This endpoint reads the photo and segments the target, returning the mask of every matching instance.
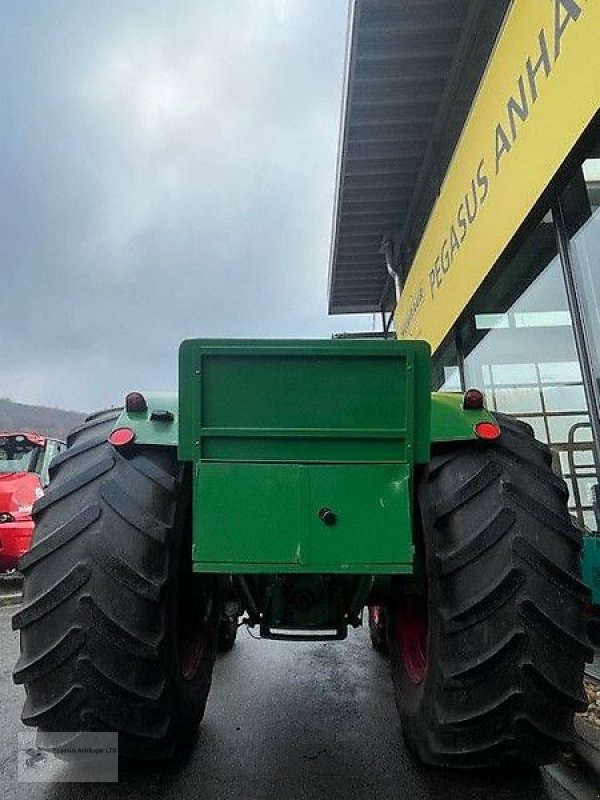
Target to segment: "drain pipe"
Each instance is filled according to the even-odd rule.
[[[396,260],[394,256],[394,241],[387,237],[382,240],[380,250],[384,255],[388,273],[392,278],[394,282],[395,292],[395,298],[396,304],[399,300],[402,289],[402,279],[400,275],[396,270]]]

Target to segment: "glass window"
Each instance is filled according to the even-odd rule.
[[[546,410],[551,411],[561,411],[566,408],[576,411],[586,411],[587,407],[585,395],[582,383],[574,385],[545,385],[543,388],[543,397]]]
[[[22,435],[16,435],[12,436],[4,436],[0,438],[0,474],[5,474],[36,471],[37,467],[38,457],[41,451],[40,447],[32,442]]]
[[[461,391],[461,380],[456,344],[454,336],[451,336],[449,341],[438,350],[433,359],[432,372],[432,389],[439,391]]]
[[[600,398],[600,144],[597,144],[591,151],[563,194],[561,200],[570,237],[570,256],[577,288],[578,302],[581,308],[583,323],[595,385],[594,390]]]
[[[42,485],[45,486],[49,483],[49,467],[54,456],[61,452],[61,448],[60,443],[55,440],[49,439],[46,442],[43,456],[41,469],[39,470],[40,478]]]
[[[588,411],[571,321],[552,217],[547,213],[509,261],[505,261],[495,272],[499,277],[487,285],[475,298],[470,315],[464,321],[461,333],[465,346],[465,381],[485,391],[488,405],[491,409],[514,415],[532,425],[537,439],[550,444],[554,454],[553,466],[564,475],[569,487],[569,507],[581,525],[588,524],[593,517],[591,485],[596,482],[594,457]]]
[[[569,240],[568,249],[569,263],[574,283],[574,293],[581,320],[584,348],[587,352],[590,401],[592,405],[593,420],[596,433],[600,428],[600,169],[600,137],[596,136],[595,144],[588,148],[581,166],[575,173],[559,200]],[[571,445],[569,471],[578,477],[575,489],[575,501],[582,508],[583,521],[589,528],[593,513],[593,487],[598,481],[597,465],[583,447],[581,437],[591,437],[589,425],[576,428]]]
[[[509,388],[496,388],[494,400],[497,409],[509,413],[517,415],[520,414],[541,413],[543,411],[542,402],[542,396],[539,392],[531,391],[530,387],[514,385]]]

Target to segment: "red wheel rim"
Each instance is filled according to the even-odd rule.
[[[180,638],[180,648],[181,670],[183,676],[185,680],[189,680],[193,679],[197,672],[201,662],[205,646],[205,634],[204,627],[198,628],[197,625],[195,629],[184,630]]]
[[[372,625],[375,626],[379,625],[381,620],[381,611],[380,606],[368,606],[369,614],[369,620]]]
[[[418,685],[424,680],[427,669],[427,625],[425,603],[421,598],[405,598],[395,616],[395,637],[406,672],[411,682]]]
[[[180,594],[179,609],[177,624],[178,630],[178,644],[180,667],[182,675],[185,680],[192,680],[198,672],[207,644],[207,628],[204,614],[202,608],[195,604],[192,591],[184,591]]]

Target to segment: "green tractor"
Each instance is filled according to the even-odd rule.
[[[21,559],[25,601],[13,620],[21,638],[21,654],[13,678],[27,689],[22,721],[43,731],[117,731],[121,757],[169,758],[192,739],[204,712],[217,647],[231,648],[240,615],[266,639],[339,640],[361,622],[365,605],[379,609],[385,628],[397,704],[407,742],[423,763],[472,768],[516,761],[540,764],[553,760],[569,741],[574,713],[587,707],[582,688],[584,662],[593,656],[585,629],[590,591],[580,578],[582,535],[567,511],[567,486],[551,469],[551,454],[525,423],[485,410],[481,392],[430,394],[430,351],[424,342],[354,340],[312,341],[190,340],[180,346],[179,396],[132,392],[121,409],[94,413],[68,437],[68,449],[52,461],[49,490],[36,504],[34,548]]]

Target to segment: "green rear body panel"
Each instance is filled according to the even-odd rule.
[[[354,572],[371,574],[410,571],[412,552],[409,469],[407,465],[383,465],[227,464],[205,463],[198,466],[194,498],[199,529],[193,545],[193,558],[203,571],[257,573],[276,571],[299,572]],[[336,523],[330,527],[324,524],[317,514],[322,507],[332,509],[336,515]]]
[[[198,572],[394,574],[412,572],[412,478],[415,464],[428,462],[430,439],[430,357],[427,343],[359,340],[321,341],[189,340],[180,347],[179,458],[194,464],[194,567]],[[329,510],[328,523],[322,517]]]
[[[429,346],[424,342],[344,340],[333,341],[301,340],[187,340],[180,347],[180,430],[179,453],[181,460],[313,462],[427,462],[429,455],[430,398],[430,371]]]

